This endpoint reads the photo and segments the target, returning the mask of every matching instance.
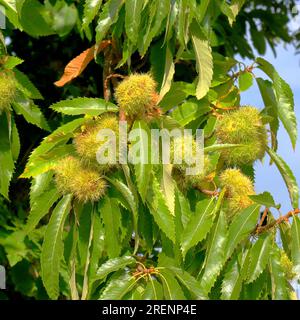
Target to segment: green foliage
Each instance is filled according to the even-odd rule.
[[[188,0],[98,0],[74,1],[0,0],[6,11],[8,26],[0,35],[0,264],[7,267],[9,281],[13,287],[7,295],[21,294],[24,298],[57,299],[290,299],[293,293],[288,280],[300,278],[300,221],[298,217],[299,188],[293,173],[283,158],[277,154],[277,134],[280,122],[287,131],[294,149],[297,141],[297,125],[292,91],[273,66],[262,58],[255,58],[256,51],[263,56],[267,44],[275,51],[279,38],[286,43],[293,41],[288,26],[289,8],[284,2],[269,3],[259,0],[206,1]],[[149,140],[151,129],[193,129],[204,129],[204,171],[193,178],[175,165],[163,163],[161,158],[154,164],[148,162],[156,152],[164,149],[164,145],[152,146]],[[276,220],[275,212],[280,208],[268,191],[258,194],[254,192],[255,161],[263,159],[266,151],[285,181],[291,200],[291,213]],[[118,119],[127,121],[127,134],[136,133],[126,146],[132,159],[136,156],[140,161],[125,164],[118,157],[115,165],[97,164],[96,153],[102,143],[96,139],[99,129],[119,130]],[[240,107],[241,96],[257,83],[264,103],[263,111],[255,107]],[[235,59],[236,54],[253,59],[253,64],[249,66]],[[71,61],[64,70],[63,79],[69,79],[62,89],[62,81],[57,81],[67,61]],[[257,69],[262,70],[269,79],[257,78]],[[280,229],[280,248],[275,238],[276,228]],[[247,31],[249,26],[253,47],[248,44]],[[269,217],[262,222],[261,207]],[[183,149],[173,142],[173,150]],[[120,142],[117,132],[117,147]]]
[[[118,110],[115,105],[106,101],[102,99],[82,98],[77,98],[64,101],[60,101],[51,106],[53,110],[69,115],[78,115],[82,114],[86,115],[95,116],[99,115],[105,112],[114,112]]]
[[[297,137],[297,126],[296,117],[294,111],[294,101],[293,94],[289,86],[279,75],[273,66],[262,58],[255,59],[259,64],[259,68],[263,70],[273,81],[273,85],[276,96],[277,104],[277,110],[278,116],[285,128],[290,137],[293,148],[295,148],[296,141]]]
[[[59,277],[61,261],[63,256],[63,241],[62,237],[64,224],[71,207],[71,196],[69,195],[63,198],[57,205],[52,214],[48,225],[45,234],[41,255],[41,262],[42,276],[43,282],[48,293],[50,298],[57,299],[59,295]]]
[[[0,176],[0,187],[1,193],[4,197],[8,198],[9,184],[13,174],[14,168],[14,163],[9,134],[9,124],[7,114],[3,113],[0,116],[1,125],[0,126],[1,133],[0,136],[0,158],[1,162],[0,171],[1,175]]]

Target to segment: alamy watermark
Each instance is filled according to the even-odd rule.
[[[117,133],[108,128],[99,130],[97,137],[100,146],[96,154],[97,161],[101,164],[125,164],[129,163],[134,164],[160,164],[184,164],[185,171],[186,175],[196,175],[202,173],[204,160],[204,140],[202,130],[197,129],[194,137],[192,129],[180,129],[176,128],[171,130],[163,129],[151,129],[147,130],[142,128],[134,128],[128,133],[127,121],[119,121],[119,132]]]

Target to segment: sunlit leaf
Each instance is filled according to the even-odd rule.
[[[225,258],[229,258],[236,247],[242,240],[250,236],[251,233],[254,229],[258,219],[259,213],[260,205],[254,204],[245,209],[234,218],[229,228],[228,232],[228,236],[226,248],[225,253]]]
[[[60,263],[63,256],[63,244],[62,237],[65,220],[70,210],[71,206],[71,202],[72,198],[71,195],[67,195],[58,203],[52,214],[48,225],[46,230],[43,244],[42,249],[41,258],[42,278],[43,282],[48,294],[51,299],[57,299],[59,294],[59,283]]]
[[[250,250],[250,263],[248,269],[248,283],[253,281],[257,279],[259,275],[263,272],[267,265],[270,253],[272,241],[272,235],[270,234],[264,234],[260,236],[260,237]]]
[[[135,278],[127,274],[123,275],[114,278],[109,282],[100,296],[99,300],[121,300],[129,290],[133,289],[133,285],[135,281]]]
[[[213,60],[210,45],[197,24],[193,22],[190,27],[191,37],[196,58],[196,63],[198,75],[198,78],[196,90],[196,95],[197,99],[201,99],[207,94],[212,80],[213,74]]]
[[[291,229],[291,253],[292,261],[294,266],[294,270],[297,274],[298,278],[300,275],[300,221],[299,217],[295,215],[293,218],[293,221]]]
[[[67,100],[63,100],[56,103],[51,106],[52,109],[59,112],[70,115],[78,115],[83,114],[95,116],[107,112],[114,112],[118,111],[118,107],[112,103],[99,98],[90,98],[82,97],[80,98],[76,98]]]
[[[125,256],[116,258],[107,261],[99,267],[94,277],[95,281],[97,279],[102,279],[112,272],[119,271],[117,270],[123,269],[127,266],[136,262],[134,258],[130,256]]]
[[[287,164],[279,155],[275,153],[272,149],[268,148],[267,151],[271,158],[274,162],[282,176],[283,180],[284,180],[288,190],[293,208],[298,208],[299,200],[299,188],[297,184],[296,178],[295,178],[293,173]]]

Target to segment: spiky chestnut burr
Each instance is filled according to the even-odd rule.
[[[243,144],[242,147],[221,150],[221,157],[227,165],[251,165],[256,159],[262,159],[266,151],[268,143],[268,138],[266,129],[262,122],[262,119],[257,108],[249,106],[245,106],[234,111],[228,112],[218,119],[216,130],[216,136],[219,143],[224,144]]]
[[[147,111],[152,112],[153,107],[156,103],[157,98],[156,89],[157,84],[150,74],[132,74],[120,83],[116,89],[115,96],[120,109],[124,111],[126,115],[130,118],[144,118]]]
[[[117,146],[118,148],[119,125],[119,121],[116,115],[111,113],[107,113],[102,115],[97,119],[86,123],[84,131],[76,135],[73,140],[75,148],[83,163],[89,165],[93,164],[96,165],[105,171],[105,169],[112,169],[110,168],[115,165],[112,164],[97,164],[96,156],[99,149],[104,142],[97,139],[100,129],[111,129],[115,133]]]
[[[79,201],[84,203],[89,201],[94,202],[100,199],[105,194],[107,186],[105,180],[101,176],[98,171],[87,167],[83,167],[80,160],[72,156],[69,156],[59,161],[54,170],[55,172],[55,179],[56,185],[58,189],[61,194],[71,194]]]
[[[226,169],[221,173],[219,178],[220,182],[220,187],[226,189],[225,195],[228,201],[228,208],[227,212],[228,218],[232,218],[235,215],[240,211],[250,206],[254,202],[248,196],[255,194],[254,187],[252,181],[238,169]]]

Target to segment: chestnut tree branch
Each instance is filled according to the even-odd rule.
[[[258,224],[253,233],[257,235],[267,231],[277,226],[284,221],[288,221],[289,218],[295,215],[300,213],[300,209],[298,208],[288,212],[286,215],[280,217],[276,220],[264,226],[261,226],[261,222],[260,224]]]

